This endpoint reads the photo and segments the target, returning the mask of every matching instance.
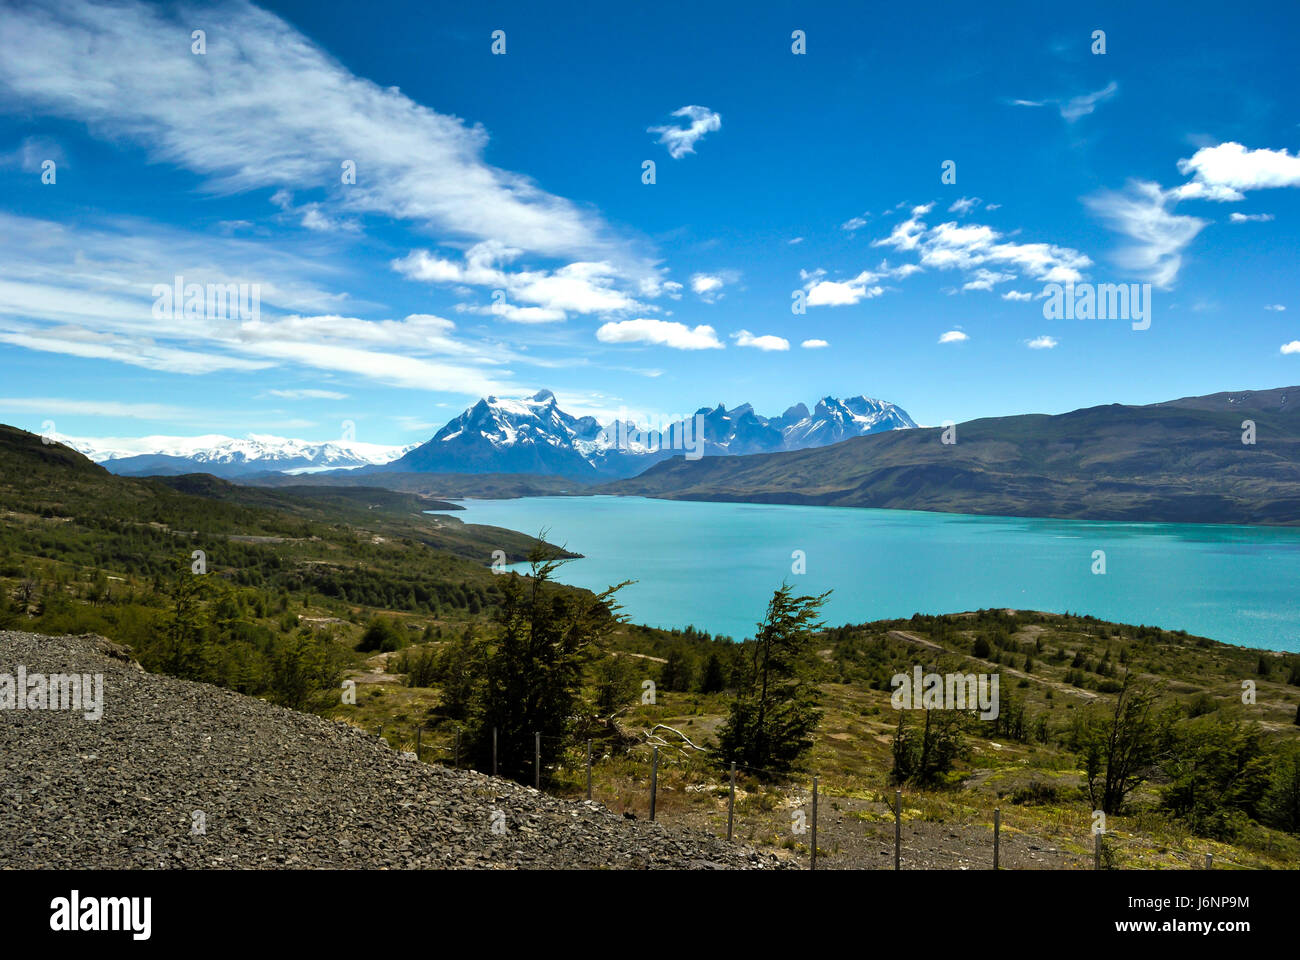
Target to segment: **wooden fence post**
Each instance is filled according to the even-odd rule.
[[[812,789],[811,845],[811,856],[810,869],[815,871],[817,859],[817,824],[818,802],[818,777],[814,774]]]
[[[734,814],[735,798],[736,763],[732,762],[730,766],[730,782],[728,812],[728,819],[727,840],[731,841],[733,837]]]
[[[421,757],[421,740],[422,726],[417,723],[416,732],[416,755],[418,761]]]
[[[658,748],[656,745],[653,749],[650,794],[649,817],[651,821],[655,821],[656,811],[657,780]]]
[[[901,790],[897,790],[895,800],[895,847],[894,866],[895,870],[901,870]]]
[[[586,746],[586,794],[589,801],[592,799],[592,741],[588,738]]]
[[[497,751],[498,732],[495,726],[492,729],[492,774],[495,778],[498,774]]]
[[[1000,839],[1000,809],[995,807],[994,814],[994,833],[993,856],[993,869],[998,871],[999,867]]]

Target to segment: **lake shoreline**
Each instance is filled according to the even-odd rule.
[[[784,581],[797,583],[801,592],[834,591],[824,617],[828,623],[845,624],[992,608],[1085,614],[1111,621],[1156,626],[1254,649],[1293,652],[1300,649],[1300,603],[1288,591],[1300,564],[1300,530],[1239,524],[1182,524],[1009,517],[852,507],[831,510],[800,505],[742,503],[599,495],[481,500],[466,504],[465,522],[530,532],[549,527],[552,541],[584,554],[584,559],[562,566],[559,580],[595,591],[625,579],[637,581],[621,595],[632,621],[670,630],[690,626],[739,639],[751,633],[771,592]]]

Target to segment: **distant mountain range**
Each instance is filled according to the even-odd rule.
[[[631,476],[681,451],[684,443],[704,457],[805,449],[875,432],[916,427],[906,412],[894,404],[860,396],[841,400],[826,396],[811,411],[800,402],[775,419],[762,417],[750,406],[702,408],[688,419],[651,432],[628,422],[603,425],[591,416],[575,417],[560,409],[553,393],[545,389],[525,399],[484,398],[476,403],[422,444],[399,447],[338,441],[319,443],[261,435],[239,439],[218,435],[194,437],[148,437],[116,443],[57,438],[115,473],[130,476],[206,473],[228,478],[284,473],[321,473],[331,471],[480,474],[524,474],[561,477],[592,482]]]
[[[943,428],[907,430],[857,438],[823,448],[688,461],[680,456],[654,466],[637,477],[596,486],[584,492],[682,499],[872,507],[980,514],[1154,522],[1300,524],[1300,386],[1268,390],[1221,393],[1142,406],[1112,404],[1055,415],[1028,415],[981,419],[956,425],[952,443],[943,443]]]
[[[593,416],[575,417],[560,409],[553,393],[545,390],[523,400],[484,398],[446,425],[430,440],[381,468],[386,471],[425,473],[524,473],[588,479],[633,476],[655,463],[690,450],[693,457],[713,457],[799,449],[830,444],[852,437],[917,426],[906,412],[894,404],[860,396],[841,400],[826,396],[811,413],[802,402],[776,418],[762,417],[748,403],[728,410],[724,405],[700,409],[688,419],[651,429],[627,421],[601,425]]]
[[[336,469],[354,469],[389,462],[413,448],[360,443],[349,441],[312,442],[266,435],[251,434],[242,439],[219,435],[188,437],[145,437],[117,443],[111,441],[93,442],[61,437],[56,438],[112,472],[123,476],[151,476],[202,473],[229,478],[268,472],[307,473]]]

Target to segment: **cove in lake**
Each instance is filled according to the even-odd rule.
[[[596,590],[633,578],[618,596],[632,622],[670,628],[688,625],[738,639],[751,635],[774,589],[787,579],[803,594],[834,590],[823,615],[830,625],[997,607],[1087,614],[1108,620],[1182,630],[1233,644],[1300,651],[1300,600],[1296,592],[1300,567],[1300,530],[1264,527],[1117,523],[996,517],[852,508],[673,501],[626,497],[545,497],[506,500],[465,500],[461,520],[534,534],[546,527],[550,540],[584,555],[557,571],[561,582]],[[795,550],[806,556],[806,574],[792,574]],[[1094,550],[1105,551],[1105,575],[1094,574]]]

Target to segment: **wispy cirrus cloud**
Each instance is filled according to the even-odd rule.
[[[534,253],[563,257],[636,259],[598,216],[564,198],[545,192],[525,176],[489,165],[482,157],[489,138],[485,129],[417,103],[396,89],[355,76],[282,18],[240,0],[226,0],[204,8],[202,17],[182,8],[124,0],[110,4],[71,0],[50,8],[28,4],[9,5],[0,19],[0,94],[31,112],[79,121],[101,136],[138,143],[155,159],[199,173],[213,194],[313,185],[321,196],[299,210],[309,230],[342,223],[321,204],[328,204],[353,216],[382,215],[471,240],[494,240]],[[223,29],[208,31],[206,55],[191,54],[188,36],[196,21],[221,23]],[[342,184],[342,163],[355,163],[356,184]]]
[[[1084,198],[1085,205],[1113,230],[1131,241],[1120,248],[1114,258],[1121,266],[1166,289],[1174,283],[1181,268],[1184,251],[1210,221],[1173,211],[1180,202],[1199,200],[1234,202],[1244,200],[1247,191],[1300,186],[1300,155],[1291,155],[1287,150],[1250,149],[1237,142],[1225,142],[1212,147],[1204,147],[1176,163],[1180,173],[1193,177],[1189,182],[1167,189],[1153,181],[1131,180],[1122,191],[1103,190]],[[1271,221],[1272,214],[1231,214],[1230,222]]]
[[[278,367],[299,367],[352,375],[381,384],[475,394],[516,390],[502,364],[525,359],[495,343],[462,339],[449,319],[418,313],[399,319],[368,320],[342,312],[349,308],[376,309],[322,285],[341,278],[331,260],[258,241],[205,235],[130,219],[104,220],[76,226],[0,213],[0,342],[37,351],[104,360],[177,375],[253,372]],[[156,286],[171,287],[178,276],[187,284],[246,284],[259,290],[260,307],[256,316],[190,314],[179,309],[162,322],[154,315]]]
[[[621,272],[609,261],[577,261],[555,269],[507,269],[523,253],[520,249],[489,241],[472,246],[458,261],[420,249],[391,262],[392,269],[409,279],[444,285],[465,285],[501,290],[525,307],[512,306],[508,301],[496,301],[486,308],[465,307],[472,312],[492,313],[517,322],[534,323],[565,319],[568,314],[608,314],[640,310],[645,306],[626,289]]]
[[[1099,90],[1069,97],[1038,100],[1014,99],[1006,101],[1015,106],[1030,107],[1055,106],[1063,119],[1071,123],[1094,112],[1098,104],[1106,102],[1115,96],[1119,88],[1114,80]]]
[[[1165,289],[1173,285],[1181,268],[1183,251],[1209,222],[1199,218],[1174,213],[1172,207],[1178,201],[1173,191],[1166,191],[1155,182],[1131,181],[1123,191],[1102,191],[1084,198],[1085,206],[1112,230],[1128,238],[1129,242],[1118,249],[1113,258],[1121,267]]]
[[[285,399],[321,399],[340,400],[348,398],[348,394],[330,390],[311,388],[301,389],[271,389],[266,392],[270,395]]]
[[[679,159],[695,152],[694,145],[708,133],[721,129],[721,118],[719,114],[705,107],[696,105],[688,105],[673,111],[671,116],[689,121],[685,126],[674,126],[668,125],[649,127],[646,132],[659,134],[658,142],[664,144],[673,159]]]
[[[960,270],[968,275],[963,289],[991,291],[996,284],[1023,277],[1045,282],[1077,282],[1093,261],[1075,248],[1040,242],[1029,243],[1014,241],[1002,232],[987,225],[949,221],[930,227],[921,219],[932,210],[933,204],[914,207],[910,216],[896,225],[889,235],[873,242],[873,246],[889,246],[903,252],[916,253],[920,267],[942,270]]]

